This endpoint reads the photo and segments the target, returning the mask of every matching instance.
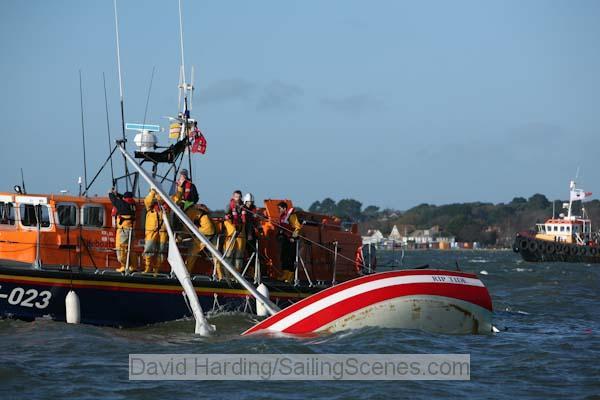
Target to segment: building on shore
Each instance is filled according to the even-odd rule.
[[[443,230],[437,225],[427,229],[416,229],[411,225],[402,225],[400,226],[394,225],[389,235],[385,238],[378,235],[376,241],[372,239],[368,242],[376,244],[380,248],[391,249],[395,248],[418,249],[444,249],[457,248],[457,244],[454,237],[449,235],[444,234]],[[375,237],[371,234],[370,238]]]
[[[385,238],[381,231],[377,230],[369,230],[366,235],[362,237],[363,244],[367,244],[378,245],[383,241],[385,240]]]
[[[394,225],[387,237],[379,230],[374,229],[368,231],[366,235],[362,236],[363,244],[368,244],[376,246],[376,248],[390,250],[402,248],[405,249],[437,249],[441,250],[458,249],[479,249],[481,245],[477,242],[458,242],[455,237],[445,232],[440,226],[436,225],[426,229],[416,229],[411,225]]]

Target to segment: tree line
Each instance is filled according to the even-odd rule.
[[[388,235],[394,225],[411,229],[427,229],[436,225],[440,227],[442,236],[454,236],[457,241],[478,242],[490,246],[510,246],[517,232],[534,228],[535,224],[544,221],[552,216],[554,206],[555,216],[567,211],[563,209],[563,200],[549,201],[545,195],[537,193],[528,198],[518,197],[507,203],[485,203],[481,202],[455,203],[440,206],[424,203],[405,211],[382,209],[372,204],[362,209],[362,203],[353,199],[344,199],[337,201],[330,198],[314,202],[308,209],[312,212],[338,216],[344,221],[359,223],[360,230],[364,234],[371,229],[379,229],[384,235]],[[593,222],[600,220],[600,200],[592,200],[583,204],[586,212]],[[574,209],[575,214],[581,214],[581,202],[576,202]]]

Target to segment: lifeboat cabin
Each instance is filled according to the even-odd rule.
[[[96,274],[119,268],[115,250],[115,233],[116,219],[111,215],[112,205],[107,197],[84,197],[61,195],[44,195],[0,193],[0,265],[22,266],[27,268],[81,270],[91,268]],[[308,240],[303,240],[299,250],[300,280],[304,282],[328,284],[333,281],[344,281],[358,276],[359,272],[355,262],[357,249],[361,247],[362,242],[356,224],[347,230],[343,228],[340,219],[335,217],[298,211],[299,218],[303,226],[301,235]],[[265,218],[260,224],[263,232],[258,245],[259,263],[249,262],[251,255],[246,255],[245,264],[249,274],[256,274],[255,268],[260,268],[259,275],[266,279],[277,279],[281,275],[279,243],[277,237],[278,228],[268,221],[279,221],[277,205],[281,200],[265,200],[264,207],[258,211]],[[131,250],[137,263],[139,274],[144,246],[144,225],[145,211],[142,199],[136,199],[137,206],[135,235]],[[197,260],[192,274],[214,276],[214,265],[207,253]],[[179,245],[184,259],[192,244],[191,240],[183,240]],[[169,274],[170,268],[166,260],[161,265],[160,272]],[[222,219],[213,217],[218,229],[222,226]],[[221,252],[224,240],[221,236],[220,245]]]

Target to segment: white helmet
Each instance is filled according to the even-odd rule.
[[[244,197],[243,196],[243,201],[246,202],[254,202],[254,198],[252,194],[250,193],[246,193]]]

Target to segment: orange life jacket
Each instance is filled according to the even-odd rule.
[[[286,212],[280,215],[279,220],[280,230],[280,234],[284,235],[285,236],[290,236],[290,231],[292,231],[293,227],[289,224],[289,220],[291,216],[294,212],[295,211],[293,207],[290,207]]]
[[[233,224],[237,226],[243,223],[244,225],[246,222],[246,211],[244,207],[243,208],[241,203],[237,202],[232,198],[229,203],[229,208],[228,212],[225,216],[225,220],[226,219],[230,220]]]

